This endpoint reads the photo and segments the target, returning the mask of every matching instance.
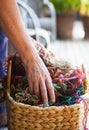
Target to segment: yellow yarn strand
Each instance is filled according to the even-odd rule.
[[[12,65],[12,61],[10,60],[8,65],[8,69],[7,80],[7,90],[10,94],[10,90],[11,80],[11,71]]]

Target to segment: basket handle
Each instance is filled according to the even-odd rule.
[[[7,92],[11,93],[10,92],[10,88],[11,82],[11,74],[12,64],[12,60],[9,60],[8,64],[8,68],[7,79]]]
[[[82,69],[85,74],[85,83],[84,81],[85,87],[85,92],[83,93],[86,93],[88,91],[89,87],[89,77],[88,73],[85,68],[83,63],[82,65]]]
[[[89,80],[89,76],[87,70],[85,68],[84,64],[82,64],[82,69],[85,74],[86,81],[87,80]]]

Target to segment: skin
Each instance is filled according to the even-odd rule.
[[[33,42],[37,42],[33,40],[32,39],[27,33],[23,22],[17,5],[16,0],[0,0],[0,26],[11,41],[12,42],[19,53],[22,59],[26,69],[28,78],[29,85],[29,89],[31,94],[36,94],[38,97],[41,94],[43,102],[44,103],[48,103],[48,95],[49,97],[51,102],[55,102],[55,97],[53,88],[52,83],[49,72],[48,71],[46,67],[43,62],[39,56],[36,48],[33,43]]]

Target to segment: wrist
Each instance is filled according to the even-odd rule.
[[[27,49],[26,49],[21,52],[19,51],[23,62],[25,66],[26,65],[28,64],[29,61],[30,63],[34,61],[32,60],[36,60],[38,57],[39,56],[35,47],[33,46],[29,46],[31,47],[27,47]]]

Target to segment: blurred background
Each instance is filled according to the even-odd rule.
[[[89,0],[17,0],[18,5],[20,9],[21,14],[25,25],[29,34],[30,35],[45,46],[45,47],[53,52],[58,58],[62,58],[68,60],[73,64],[77,66],[83,64],[84,64],[87,70],[89,70],[89,61],[88,57],[89,47]]]

